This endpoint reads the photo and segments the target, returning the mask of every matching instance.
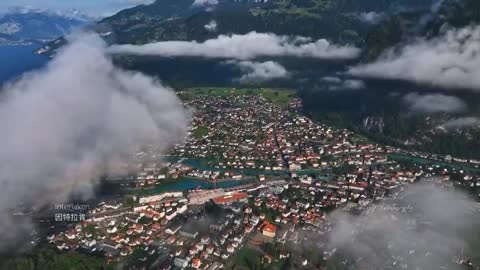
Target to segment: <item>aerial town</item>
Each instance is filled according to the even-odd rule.
[[[480,0],[63,0],[0,0],[0,270],[480,270]]]
[[[200,89],[178,92],[185,104],[193,113],[193,124],[184,143],[176,145],[168,155],[159,155],[151,145],[135,154],[135,165],[140,171],[123,179],[115,179],[124,191],[122,197],[106,199],[90,207],[80,218],[56,213],[54,224],[63,224],[64,228],[48,235],[47,241],[60,251],[77,250],[105,258],[112,264],[127,260],[131,269],[321,269],[332,260],[349,261],[338,254],[337,249],[328,245],[328,238],[334,222],[329,216],[335,211],[360,212],[396,198],[408,186],[427,178],[444,188],[462,188],[472,191],[477,198],[480,185],[480,161],[410,151],[376,144],[358,134],[315,122],[302,114],[302,104],[292,91],[261,89],[251,91],[240,89]],[[467,256],[459,254],[450,260],[469,269],[478,269]],[[404,258],[385,258],[396,269],[411,269]]]

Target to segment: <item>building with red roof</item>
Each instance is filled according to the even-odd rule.
[[[268,222],[269,221],[265,221],[262,225],[262,234],[269,237],[275,237],[276,232],[277,228],[276,225],[273,224]]]
[[[247,201],[248,197],[248,195],[247,193],[237,192],[239,193],[234,193],[230,195],[227,195],[214,198],[213,200],[216,204],[223,205],[227,205],[231,204],[235,202],[243,202]]]

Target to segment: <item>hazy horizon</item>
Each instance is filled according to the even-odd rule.
[[[56,0],[46,0],[42,1],[36,0],[5,0],[0,2],[0,12],[4,12],[16,7],[22,7],[34,9],[44,9],[59,12],[64,12],[72,10],[77,10],[87,15],[98,17],[109,16],[123,9],[140,4],[147,4],[154,1],[152,0],[100,0],[102,1],[94,0],[74,0],[70,1]]]

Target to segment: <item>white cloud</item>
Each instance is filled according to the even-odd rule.
[[[373,205],[362,210],[362,215],[351,215],[346,211],[336,210],[328,216],[332,229],[328,236],[328,249],[336,248],[352,269],[360,269],[364,266],[368,266],[368,269],[387,269],[396,264],[401,268],[408,269],[463,269],[462,266],[454,264],[452,260],[464,246],[468,246],[468,235],[474,232],[480,221],[479,216],[474,209],[474,201],[469,199],[467,195],[444,188],[439,187],[440,185],[418,183],[404,187],[404,191],[392,202],[387,201],[377,202]],[[436,180],[424,179],[423,183]]]
[[[332,76],[327,76],[320,79],[325,82],[338,84],[342,82],[342,80],[340,78]]]
[[[215,20],[211,20],[208,24],[204,25],[204,28],[208,31],[213,32],[217,31],[217,26],[218,26],[216,21]]]
[[[403,101],[408,105],[410,111],[415,112],[426,113],[430,113],[445,112],[450,113],[461,112],[466,110],[467,106],[462,100],[458,98],[453,96],[449,96],[441,94],[427,94],[423,95],[416,93],[409,93],[403,97]]]
[[[9,214],[20,202],[41,207],[51,203],[61,203],[73,193],[87,194],[91,191],[100,175],[107,173],[118,173],[124,162],[131,160],[135,150],[142,145],[149,144],[155,145],[160,153],[182,139],[190,119],[173,91],[165,87],[158,81],[141,73],[124,71],[115,67],[106,53],[106,44],[95,34],[81,34],[69,40],[72,43],[61,49],[57,55],[44,69],[27,74],[16,82],[7,85],[1,90],[0,107],[0,124],[2,128],[0,136],[0,237],[4,240],[0,245],[0,249],[16,236],[15,232],[19,225],[11,220]]]
[[[405,46],[398,51],[391,50],[376,61],[372,63],[360,65],[349,69],[349,73],[356,76],[363,77],[397,79],[408,80],[431,85],[448,88],[463,88],[475,90],[480,90],[480,26],[473,26],[449,31],[441,37],[430,40],[418,40],[411,44]]]
[[[275,79],[284,78],[289,76],[288,72],[283,66],[276,62],[272,61],[261,62],[243,61],[229,61],[226,63],[236,65],[244,74],[240,78],[236,79],[240,82],[245,83],[259,82],[263,82]]]
[[[155,0],[128,0],[128,4],[129,3],[133,5],[149,5],[155,2]]]
[[[365,88],[365,84],[364,82],[360,80],[350,79],[342,79],[338,77],[332,76],[328,76],[321,78],[321,82],[322,81],[328,84],[328,89],[331,90],[357,90]]]
[[[363,81],[359,80],[347,79],[349,80],[345,80],[342,85],[343,88],[350,89],[354,90],[361,89],[365,88],[365,85]]]
[[[250,59],[258,57],[292,56],[293,57],[304,57],[324,59],[351,59],[357,57],[360,51],[359,49],[351,46],[339,46],[331,43],[325,39],[321,39],[314,41],[309,38],[303,37],[278,36],[270,33],[263,33],[251,32],[244,35],[232,34],[234,35],[219,35],[217,38],[208,40],[202,43],[194,41],[166,41],[146,44],[144,45],[115,45],[110,48],[110,52],[117,54],[150,55],[167,56],[167,57],[178,56],[198,56],[210,58],[217,58]]]
[[[458,129],[471,128],[473,127],[480,128],[480,119],[476,117],[460,117],[462,118],[458,118],[450,120],[440,125],[440,128],[447,129],[445,130]]]
[[[211,7],[215,6],[220,2],[217,0],[195,0],[193,4],[192,4],[193,6],[202,7]]]
[[[366,23],[373,24],[378,24],[385,16],[385,14],[381,13],[373,12],[365,12],[358,14],[358,18],[362,21]]]

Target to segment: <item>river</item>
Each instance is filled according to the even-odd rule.
[[[203,189],[214,189],[214,183],[203,180],[185,177],[176,181],[173,181],[159,184],[155,187],[148,189],[141,190],[135,189],[131,191],[136,193],[140,191],[142,193],[153,194],[165,192],[184,191],[193,190],[198,188]],[[256,182],[254,179],[245,179],[243,180],[224,180],[217,183],[217,188],[230,188],[248,184]]]
[[[184,164],[191,167],[199,170],[218,171],[223,172],[227,171],[248,176],[255,176],[263,174],[266,175],[273,175],[278,176],[287,175],[288,172],[285,170],[280,170],[276,171],[272,170],[254,169],[230,169],[216,168],[210,165],[209,166],[209,162],[216,161],[212,159],[192,158],[186,158],[171,156],[169,156],[164,159],[170,162],[177,162],[179,161]]]

